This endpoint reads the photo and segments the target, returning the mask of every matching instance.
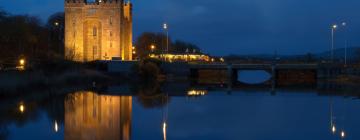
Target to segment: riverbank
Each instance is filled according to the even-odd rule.
[[[110,82],[115,81],[115,79],[98,71],[89,69],[85,69],[81,68],[82,69],[72,69],[60,72],[52,73],[41,71],[20,71],[0,72],[0,94],[11,94],[28,91],[29,90],[33,90],[45,88],[56,87],[61,87],[84,86],[91,86],[95,82],[107,83]]]
[[[336,77],[336,78],[328,80],[329,82],[339,84],[355,85],[359,85],[360,83],[360,76],[352,75],[340,75]]]

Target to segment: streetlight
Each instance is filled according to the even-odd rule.
[[[331,61],[333,64],[334,54],[334,35],[335,31],[338,26],[335,24],[333,26],[332,24],[331,31]]]
[[[59,26],[59,23],[57,22],[53,23],[56,25],[54,26]]]
[[[134,45],[132,48],[132,52],[135,56],[136,52],[136,49]]]
[[[345,33],[345,48],[344,61],[345,67],[347,64],[347,51],[348,45],[347,34],[347,30],[346,26],[347,28],[347,23],[345,22],[343,22],[342,25],[344,27]]]
[[[25,59],[20,59],[19,62],[20,66],[24,66],[25,64]]]
[[[151,45],[150,47],[153,54],[155,47],[156,49],[155,45]]]
[[[167,23],[164,23],[163,26],[164,31],[165,29],[166,35],[166,45],[167,49],[166,47],[166,53],[170,52],[169,51],[169,38],[168,27]]]

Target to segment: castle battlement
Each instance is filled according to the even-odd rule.
[[[87,0],[65,0],[65,6],[83,6],[90,5],[88,6],[104,5],[104,6],[109,5],[109,6],[114,5],[118,6],[123,4],[124,3],[123,0],[97,0],[94,2],[87,2]]]

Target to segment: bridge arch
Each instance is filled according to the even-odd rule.
[[[272,72],[265,70],[237,70],[237,82],[242,83],[240,84],[252,85],[256,85],[270,83],[273,77]]]

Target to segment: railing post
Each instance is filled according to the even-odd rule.
[[[227,73],[228,79],[227,77],[228,81],[227,85],[228,87],[228,91],[231,91],[233,84],[233,75],[234,77],[233,72],[233,67],[231,63],[228,63],[227,68]]]
[[[276,75],[277,77],[276,72],[276,63],[272,63],[271,67],[272,77],[271,86],[272,84],[272,90],[271,88],[273,94],[274,91],[275,93],[276,88],[275,90],[276,86]]]

